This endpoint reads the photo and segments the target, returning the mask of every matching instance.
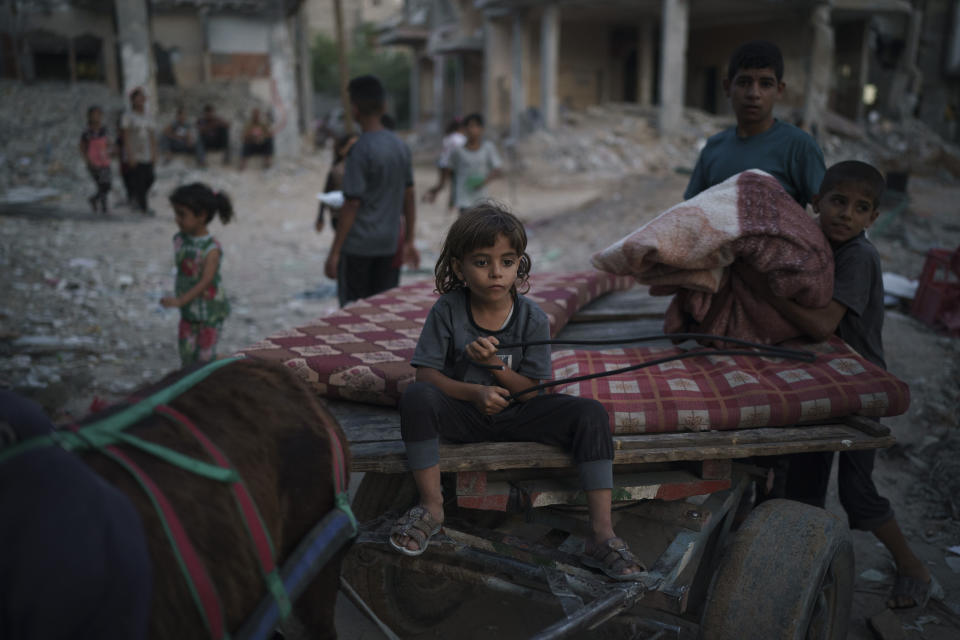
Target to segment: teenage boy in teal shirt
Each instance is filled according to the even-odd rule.
[[[793,198],[804,208],[818,191],[825,172],[823,155],[815,140],[801,129],[773,117],[773,108],[784,92],[782,53],[776,45],[766,41],[751,41],[740,46],[731,57],[723,85],[737,119],[737,125],[709,138],[701,153],[684,194],[686,200],[736,174],[749,169],[759,169],[773,175]]]

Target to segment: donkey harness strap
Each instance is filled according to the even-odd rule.
[[[135,462],[114,445],[118,443],[126,444],[200,476],[231,484],[235,501],[251,540],[267,587],[277,604],[281,619],[288,617],[292,608],[287,590],[278,573],[272,541],[257,508],[244,483],[223,452],[198,429],[190,419],[166,404],[220,368],[239,359],[231,358],[213,362],[186,376],[172,385],[129,407],[92,424],[29,439],[0,452],[0,463],[35,448],[58,445],[67,450],[96,450],[118,463],[132,475],[150,499],[159,516],[185,579],[205,625],[214,640],[227,640],[230,636],[225,624],[222,605],[215,587],[173,506],[162,491]],[[200,461],[170,449],[125,433],[124,429],[151,414],[155,413],[186,427],[214,460],[215,464]],[[349,504],[344,452],[338,435],[331,425],[325,425],[330,437],[332,471],[336,507],[349,517],[353,534],[357,532],[357,523]]]

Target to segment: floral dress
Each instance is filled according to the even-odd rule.
[[[179,350],[183,366],[213,360],[216,356],[216,347],[223,322],[229,314],[230,306],[221,283],[221,276],[219,266],[212,282],[202,293],[180,308],[181,316],[178,331]],[[221,246],[212,235],[195,237],[179,232],[173,238],[177,271],[174,294],[179,297],[195,286],[201,280],[205,261],[211,250],[218,249],[223,254]]]

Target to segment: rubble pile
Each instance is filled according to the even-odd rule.
[[[618,178],[633,174],[662,174],[678,167],[692,168],[699,152],[708,137],[734,123],[730,116],[714,116],[695,109],[684,109],[683,134],[661,138],[656,129],[657,108],[627,103],[609,103],[590,107],[581,112],[570,112],[561,117],[561,125],[551,132],[541,129],[524,138],[515,150],[520,169],[546,183],[567,183],[574,176],[586,179]]]
[[[111,115],[123,107],[120,96],[113,94],[106,85],[95,83],[44,83],[28,86],[9,80],[0,82],[0,196],[19,186],[21,197],[25,197],[25,188],[45,188],[46,192],[37,196],[46,197],[75,190],[80,182],[87,191],[90,179],[79,151],[79,140],[86,122],[86,112],[90,105],[100,105],[104,110],[108,127],[111,131],[115,130]]]
[[[104,109],[104,123],[111,135],[116,136],[119,115],[127,103],[102,83],[40,83],[29,86],[6,80],[0,82],[0,201],[11,203],[44,200],[62,202],[77,200],[89,195],[90,179],[79,151],[79,140],[86,123],[87,109],[94,104]],[[205,103],[214,105],[219,115],[231,124],[231,145],[239,152],[242,127],[254,106],[269,113],[269,104],[249,92],[245,83],[216,82],[189,89],[159,87],[158,129],[173,121],[176,108],[183,104],[191,120],[199,116]],[[119,175],[114,170],[114,189],[120,189]]]

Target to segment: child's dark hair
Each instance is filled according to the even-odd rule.
[[[463,124],[466,128],[471,122],[476,122],[480,127],[484,127],[484,120],[483,116],[479,113],[471,113],[466,116],[463,120]]]
[[[360,114],[364,116],[377,114],[384,109],[386,96],[384,88],[381,82],[375,75],[363,75],[351,79],[348,86],[349,99],[357,108]]]
[[[185,207],[195,214],[206,213],[206,223],[210,223],[215,215],[219,216],[221,221],[226,225],[233,217],[234,213],[230,199],[224,192],[214,190],[202,183],[197,182],[178,187],[170,196],[169,200],[171,204]]]
[[[728,81],[732,80],[740,70],[772,68],[779,83],[782,79],[784,70],[782,53],[777,45],[768,41],[754,40],[740,45],[731,56],[728,66],[727,77]]]
[[[465,256],[476,249],[493,246],[498,236],[504,235],[518,256],[517,282],[510,288],[513,293],[517,293],[518,284],[524,294],[529,290],[528,280],[532,264],[530,256],[526,253],[527,239],[525,230],[521,222],[501,205],[491,200],[485,200],[461,213],[449,229],[435,267],[436,291],[443,294],[465,287],[465,283],[457,276],[454,267],[455,261],[462,262]]]
[[[855,185],[864,189],[871,196],[875,210],[878,206],[886,186],[884,177],[876,168],[867,163],[859,161],[843,161],[833,165],[826,171],[819,190],[819,195],[823,195],[842,185]]]
[[[102,115],[103,111],[102,108],[98,105],[94,104],[94,105],[89,106],[87,112],[87,118],[89,119],[92,114],[96,111],[100,111]]]
[[[445,130],[445,135],[449,135],[459,130],[463,124],[459,118],[455,118],[449,122]]]

